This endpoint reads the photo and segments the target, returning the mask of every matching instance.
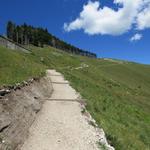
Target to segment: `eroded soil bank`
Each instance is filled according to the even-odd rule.
[[[31,125],[35,119],[35,118],[37,114],[41,109],[45,98],[49,98],[50,97],[52,92],[52,88],[50,78],[47,76],[43,78],[35,81],[32,82],[34,83],[28,84],[28,85],[13,91],[9,94],[4,95],[6,96],[0,97],[0,150],[11,150],[20,149],[19,147],[21,146],[28,135],[28,130]]]

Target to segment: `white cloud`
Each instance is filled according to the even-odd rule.
[[[148,7],[148,3],[150,3],[150,0],[114,0],[114,4],[118,4],[123,7],[121,7],[116,10],[113,9],[105,6],[106,7],[101,8],[101,5],[99,1],[94,1],[96,2],[89,1],[85,6],[84,4],[83,9],[80,13],[79,17],[70,23],[65,23],[64,26],[65,31],[69,32],[73,30],[76,30],[83,29],[85,33],[92,35],[97,34],[120,35],[128,31],[132,28],[134,24],[137,26],[137,29],[142,29],[150,27],[150,7]]]
[[[143,11],[138,14],[137,19],[137,28],[140,30],[142,30],[146,28],[150,28],[150,4],[149,7],[145,8]]]
[[[138,33],[136,34],[132,37],[130,39],[131,42],[141,40],[141,39],[143,36],[144,35]]]

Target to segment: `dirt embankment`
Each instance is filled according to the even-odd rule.
[[[36,115],[41,109],[45,98],[49,98],[51,96],[52,90],[51,82],[49,77],[45,77],[28,85],[10,93],[3,97],[0,97],[0,150],[10,150],[19,149],[19,148],[22,144],[28,135],[28,130],[31,125],[35,119]]]

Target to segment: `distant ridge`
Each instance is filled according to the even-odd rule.
[[[14,23],[10,21],[7,24],[7,37],[15,42],[20,43],[18,44],[25,45],[32,44],[36,46],[42,47],[45,45],[49,45],[56,48],[60,49],[67,52],[73,53],[79,55],[95,58],[97,57],[96,54],[85,50],[83,50],[65,42],[66,41],[61,40],[55,36],[49,33],[47,29],[44,29],[40,27],[34,27],[25,23],[22,25],[17,25]]]

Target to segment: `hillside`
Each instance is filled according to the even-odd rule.
[[[150,91],[150,65],[143,65],[135,63],[114,60],[108,59],[96,59],[70,54],[50,47],[44,48],[31,47],[33,53],[28,54],[18,51],[14,51],[1,47],[0,48],[0,86],[14,84],[32,77],[39,76],[43,76],[46,69],[48,68],[55,69],[60,72],[64,75],[66,79],[70,81],[72,86],[78,91],[80,92],[83,98],[87,99],[87,108],[96,121],[97,121],[98,125],[104,129],[108,139],[113,146],[118,150],[137,149],[137,150],[146,149],[150,149],[150,144],[149,140],[150,136],[150,116],[149,118],[150,110],[150,103],[149,99],[150,95],[149,91]]]
[[[69,44],[64,41],[60,39],[48,32],[48,30],[40,27],[34,27],[25,23],[22,25],[17,25],[14,23],[10,21],[7,24],[7,35],[8,39],[13,41],[14,42],[24,45],[29,46],[27,45],[31,44],[35,46],[38,46],[43,47],[46,45],[48,45],[62,50],[68,52],[84,56],[92,57],[96,58],[97,57],[95,53],[90,52],[79,48],[70,44]]]

